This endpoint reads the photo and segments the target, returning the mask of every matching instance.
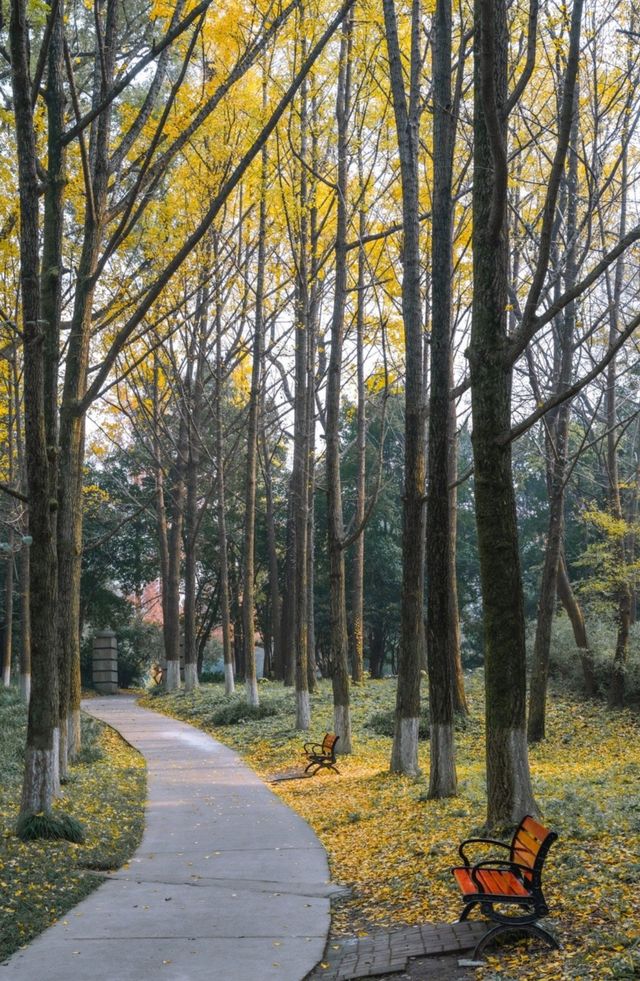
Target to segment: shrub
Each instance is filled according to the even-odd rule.
[[[63,812],[52,812],[48,813],[41,813],[20,817],[16,827],[16,833],[23,842],[41,839],[52,840],[65,840],[80,844],[85,841],[85,833],[82,824],[72,816]]]
[[[259,706],[248,705],[245,700],[234,699],[214,710],[204,721],[210,725],[217,726],[237,725],[249,720],[261,719],[278,715],[282,713],[283,707],[278,703],[271,701],[262,701]]]
[[[365,722],[365,726],[380,735],[392,738],[394,734],[395,716],[394,708],[373,713]],[[428,740],[430,735],[430,716],[428,703],[423,700],[421,704],[420,717],[418,736],[419,740]],[[468,717],[461,714],[456,714],[454,722],[456,731],[466,731],[474,722]]]
[[[574,691],[581,692],[583,687],[581,660],[576,646],[570,621],[564,611],[554,619],[551,647],[550,664],[552,677],[569,685]],[[587,634],[593,656],[595,675],[599,692],[606,696],[609,686],[611,674],[611,668],[616,641],[616,625],[613,618],[591,617],[587,623]],[[635,703],[640,703],[640,622],[631,628],[629,643],[625,682],[625,690],[627,701]],[[535,626],[530,632],[530,637],[534,638]]]
[[[394,734],[395,718],[395,709],[391,709],[378,711],[369,717],[365,722],[365,726],[370,729],[378,735],[386,736],[392,738]],[[422,701],[420,712],[420,717],[418,738],[424,740],[429,740],[429,728],[430,724],[429,709],[428,703]]]

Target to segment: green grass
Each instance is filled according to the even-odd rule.
[[[16,832],[23,769],[26,728],[26,711],[16,690],[0,690],[0,731],[3,735],[0,760],[0,962],[64,914],[101,883],[97,870],[117,869],[126,862],[140,842],[144,823],[145,773],[143,759],[111,729],[91,719],[83,718],[83,748],[79,761],[71,767],[69,780],[51,818],[39,818],[54,825],[62,821],[67,835],[82,826],[85,841],[78,843],[62,840],[20,840]]]

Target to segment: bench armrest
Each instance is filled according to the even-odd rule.
[[[461,858],[466,866],[470,866],[471,863],[464,850],[466,845],[475,844],[488,844],[493,845],[510,850],[511,846],[510,845],[498,840],[487,838],[471,838],[463,841],[460,845],[458,851]]]
[[[323,749],[322,744],[309,743],[305,743],[303,749],[305,753],[310,754],[308,753],[323,754]]]

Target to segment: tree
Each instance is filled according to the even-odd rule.
[[[422,666],[425,460],[425,413],[423,383],[423,331],[421,305],[418,174],[419,123],[420,115],[420,2],[413,0],[411,11],[411,49],[408,98],[405,89],[394,0],[384,0],[383,5],[391,87],[397,134],[402,187],[403,231],[402,266],[402,307],[405,341],[405,458],[404,477],[402,606],[395,730],[391,761],[392,771],[416,775],[418,768],[417,754],[420,705],[420,671]]]
[[[477,0],[475,19],[476,40],[474,104],[473,257],[474,290],[469,358],[471,377],[475,503],[483,603],[486,706],[486,738],[488,825],[517,822],[524,813],[537,813],[529,773],[525,726],[526,659],[525,627],[510,444],[498,445],[495,436],[510,427],[511,367],[506,361],[507,348],[508,262],[506,212],[507,166],[507,13],[505,0]]]

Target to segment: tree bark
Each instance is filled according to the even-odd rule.
[[[8,535],[8,542],[9,550],[6,562],[4,607],[5,611],[2,649],[2,677],[3,687],[9,688],[11,684],[13,625],[14,564],[14,530],[10,527]]]
[[[356,331],[357,411],[356,428],[356,502],[354,520],[355,526],[363,528],[353,544],[352,565],[351,618],[351,657],[353,683],[360,684],[364,681],[364,569],[365,547],[364,523],[366,496],[366,406],[364,376],[365,273],[365,258],[364,247],[360,245],[358,252]],[[360,146],[358,152],[359,186],[360,198],[364,200],[364,187],[362,154]],[[361,243],[366,233],[366,213],[362,205],[359,210],[359,238]]]
[[[255,645],[255,530],[259,411],[261,403],[264,333],[264,298],[266,251],[266,192],[268,159],[266,147],[262,149],[259,215],[257,268],[255,299],[255,320],[252,369],[247,432],[247,454],[245,498],[243,620],[246,698],[249,705],[258,706],[259,700],[256,672]],[[266,82],[263,82],[263,111],[266,105]]]
[[[57,540],[58,562],[58,635],[60,669],[60,753],[61,775],[67,776],[69,718],[77,717],[73,724],[75,751],[79,750],[79,692],[74,682],[74,705],[71,701],[72,675],[77,674],[80,657],[80,590],[82,551],[82,476],[85,446],[85,416],[76,409],[86,392],[96,268],[103,235],[107,200],[109,139],[111,123],[111,110],[107,107],[91,126],[89,147],[90,193],[87,193],[82,246],[78,269],[68,346],[60,418],[60,453],[58,473],[58,517]],[[93,101],[95,106],[105,97],[113,80],[116,60],[118,5],[112,0],[107,0],[104,21],[101,3],[96,8],[96,19],[102,33],[102,42],[93,67]],[[63,40],[61,26],[58,83],[63,99]],[[62,188],[60,188],[59,217],[59,235],[62,231]],[[59,139],[61,144],[63,119],[61,114]]]
[[[615,564],[619,571],[619,579],[617,588],[616,631],[616,646],[613,658],[608,696],[608,703],[611,708],[623,708],[625,696],[625,676],[631,620],[632,596],[626,569],[626,547],[625,536],[621,536],[616,543],[615,554]],[[624,520],[620,487],[618,459],[618,437],[616,430],[618,420],[617,397],[617,358],[615,354],[607,365],[605,398],[607,429],[607,464],[609,508],[611,515],[618,521]],[[615,267],[614,286],[609,309],[609,348],[614,347],[620,331],[620,311],[624,282],[624,258],[620,256]],[[628,115],[624,115],[622,137],[621,198],[620,205],[619,238],[623,238],[626,233],[628,183]]]
[[[423,658],[423,580],[425,525],[424,516],[425,478],[425,413],[423,383],[423,332],[420,278],[418,150],[419,146],[420,1],[412,0],[412,32],[409,101],[405,93],[394,1],[383,0],[386,39],[400,161],[404,234],[402,260],[403,267],[402,302],[405,342],[405,454],[402,547],[403,571],[401,602],[401,619],[395,728],[391,761],[391,771],[413,775],[418,773],[418,736],[420,709],[420,674]]]
[[[474,179],[473,184],[473,273],[474,283],[470,353],[476,517],[483,603],[486,713],[486,759],[489,826],[517,823],[525,813],[537,814],[530,778],[525,727],[526,667],[525,626],[510,443],[500,445],[495,438],[510,428],[512,367],[508,361],[506,320],[508,261],[506,217],[507,165],[506,143],[507,57],[508,38],[505,0],[476,0],[475,17]]]
[[[337,218],[336,225],[334,298],[330,335],[330,353],[328,369],[326,405],[326,458],[329,585],[330,655],[334,709],[334,730],[339,739],[337,750],[346,755],[352,751],[351,730],[346,603],[344,537],[340,461],[340,404],[342,360],[347,281],[347,254],[345,249],[347,236],[348,125],[351,91],[351,65],[352,21],[350,16],[344,24],[341,42],[336,109],[338,140]]]
[[[199,522],[198,505],[198,485],[201,459],[200,430],[202,412],[203,378],[206,365],[208,306],[202,289],[200,293],[195,319],[196,323],[195,355],[190,358],[186,389],[187,401],[186,407],[187,437],[185,486],[186,484],[184,552],[184,674],[185,690],[191,692],[198,688],[196,610],[196,566]]]
[[[435,15],[433,102],[434,133],[433,140],[434,178],[432,232],[432,303],[428,459],[428,492],[426,517],[427,625],[427,660],[429,683],[430,729],[430,774],[429,797],[440,798],[455,795],[457,787],[454,738],[454,698],[456,650],[450,645],[455,639],[453,624],[457,621],[451,578],[453,566],[450,551],[453,540],[451,526],[454,520],[450,504],[452,419],[449,392],[452,373],[451,298],[453,213],[452,186],[453,151],[455,135],[451,106],[451,0],[437,0]]]
[[[21,817],[41,812],[50,812],[59,781],[58,681],[55,636],[55,552],[51,510],[52,487],[45,421],[45,339],[52,325],[41,321],[39,243],[39,188],[29,66],[29,36],[25,0],[12,0],[9,31],[12,67],[12,84],[17,145],[20,210],[20,245],[24,368],[23,377],[25,412],[25,457],[29,503],[29,533],[32,539],[33,560],[30,577],[30,610],[31,614],[33,679],[29,711],[21,808]]]
[[[22,698],[25,704],[29,705],[31,694],[31,636],[30,613],[30,545],[24,544],[20,554],[21,618],[21,648],[20,671],[20,689]]]
[[[269,573],[269,589],[272,645],[272,671],[275,677],[281,680],[283,676],[282,643],[281,628],[281,604],[277,547],[272,485],[271,464],[265,428],[265,413],[263,404],[261,427],[261,444],[263,463],[263,480],[265,491],[265,518],[266,524]]]
[[[567,570],[565,556],[562,550],[559,564],[557,589],[559,598],[566,611],[571,623],[575,641],[581,660],[585,693],[589,697],[594,697],[597,692],[597,685],[592,652],[589,644],[584,615],[572,589]]]
[[[223,388],[223,368],[221,312],[219,292],[221,285],[219,276],[216,240],[214,237],[214,254],[216,262],[216,285],[217,291],[215,304],[216,340],[216,351],[215,422],[216,471],[217,475],[217,528],[220,574],[220,606],[223,643],[223,658],[226,695],[232,694],[235,688],[234,669],[234,659],[231,638],[231,624],[228,556],[226,526],[226,502],[225,467],[222,412]]]
[[[564,504],[571,401],[567,399],[547,421],[549,459],[548,469],[549,497],[549,512],[546,549],[538,603],[538,613],[531,674],[528,725],[527,735],[530,743],[541,741],[546,736],[546,708],[552,625],[555,612],[558,583],[558,573],[564,535]],[[565,289],[572,289],[577,279],[576,247],[578,186],[578,93],[576,89],[566,185],[566,239],[568,243],[565,274]],[[571,386],[572,376],[576,307],[573,301],[566,306],[562,323],[554,334],[554,341],[559,347],[556,357],[560,367],[556,388],[557,395],[565,391]]]

